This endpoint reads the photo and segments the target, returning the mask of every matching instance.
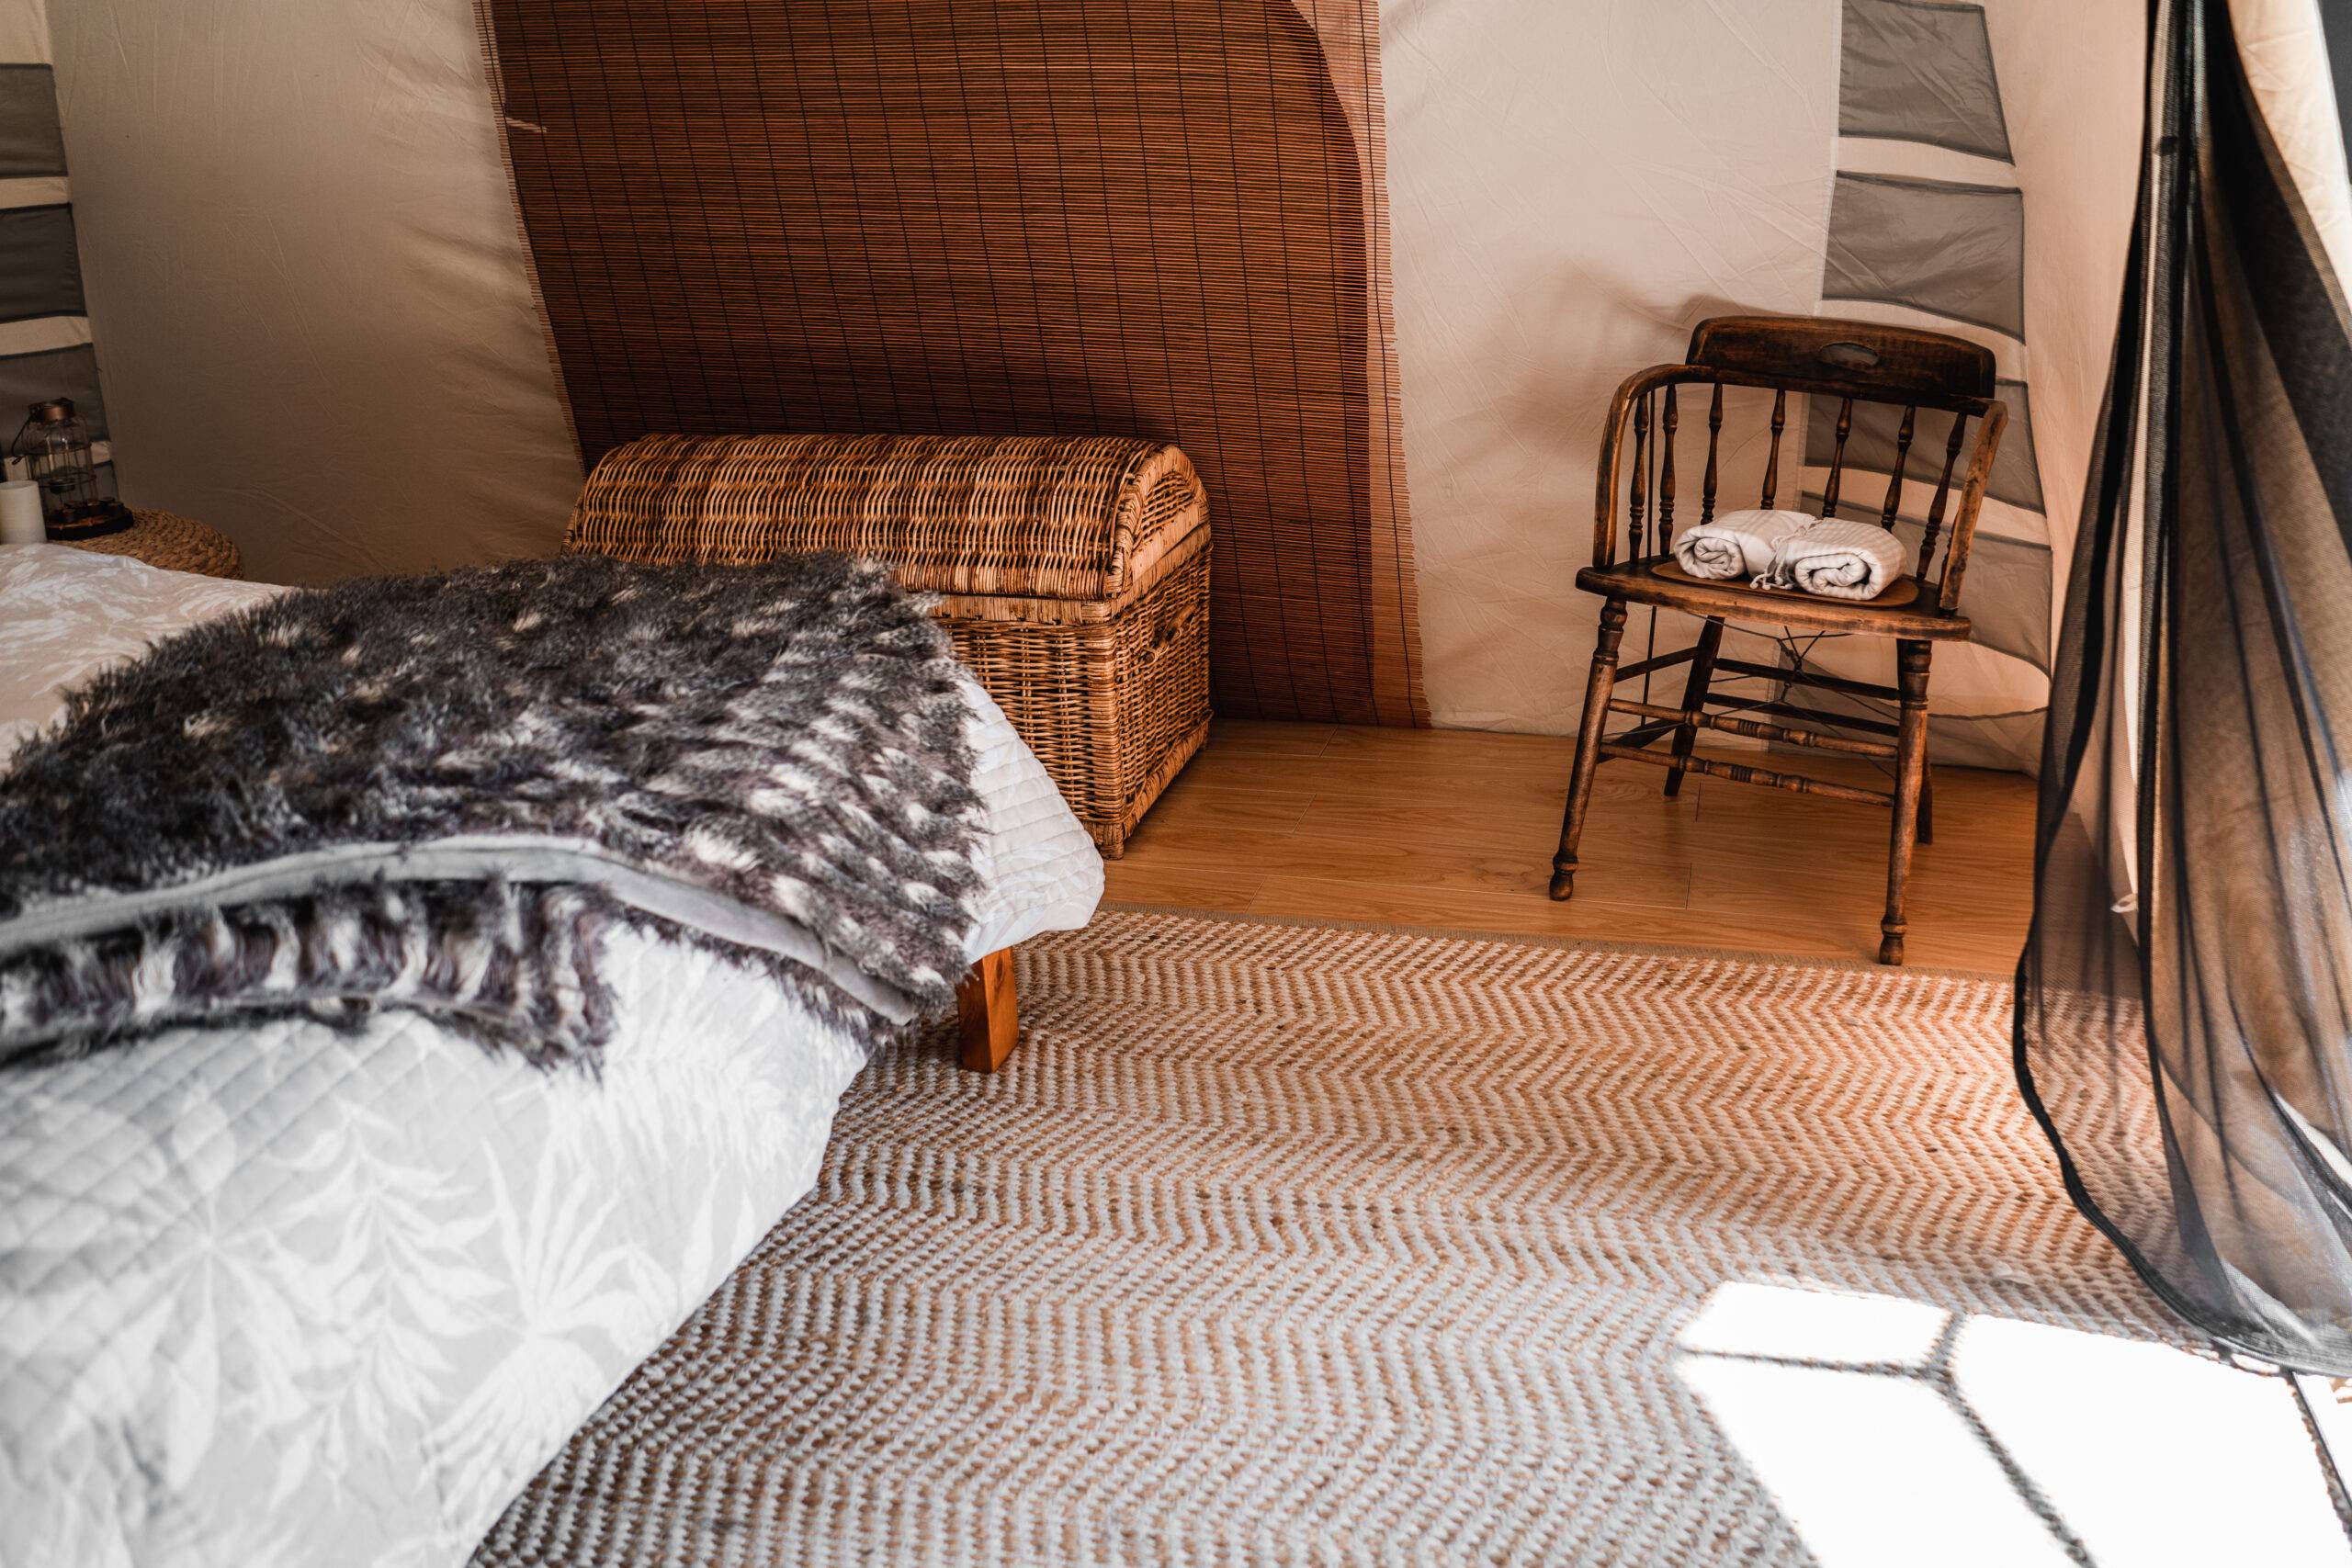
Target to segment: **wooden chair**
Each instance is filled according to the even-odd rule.
[[[1890,807],[1893,818],[1880,963],[1904,961],[1905,886],[1915,839],[1932,836],[1925,753],[1930,651],[1937,641],[1968,639],[1972,625],[1957,611],[1980,505],[2007,417],[1989,351],[1946,334],[1815,318],[1713,317],[1696,327],[1684,363],[1652,367],[1625,379],[1611,400],[1600,454],[1593,565],[1578,572],[1577,587],[1605,598],[1549,893],[1557,901],[1571,897],[1593,779],[1600,761],[1623,758],[1666,768],[1665,794],[1675,795],[1686,773]],[[1670,554],[1677,501],[1678,389],[1708,388],[1698,520],[1714,516],[1724,387],[1771,389],[1770,438],[1760,505],[1774,506],[1791,393],[1837,399],[1838,412],[1822,513],[1837,515],[1856,401],[1901,405],[1891,474],[1876,520],[1892,529],[1900,511],[1915,434],[1944,436],[1916,569],[1872,601],[1858,603],[1683,576]],[[1726,621],[1887,638],[1894,642],[1898,677],[1893,687],[1720,656]],[[1692,755],[1700,728],[1894,762],[1894,788],[1887,792]],[[1704,621],[1694,646],[1620,669],[1618,657],[1630,602],[1680,611]],[[1722,677],[1752,677],[1895,704],[1898,722],[1832,715],[1789,701],[1726,697],[1710,689]],[[1679,708],[1619,699],[1619,682],[1684,663],[1690,666]],[[1711,705],[1837,727],[1874,739],[1708,711]],[[1921,410],[1951,413],[1950,432],[1919,431]],[[1614,739],[1602,733],[1611,713],[1636,720]],[[1626,495],[1623,560],[1617,558],[1619,495]],[[1625,434],[1630,422],[1632,474],[1625,475]],[[1977,436],[1962,466],[1971,420]]]

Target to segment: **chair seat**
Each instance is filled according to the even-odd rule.
[[[1771,623],[1812,629],[1921,640],[1966,640],[1973,626],[1965,615],[1939,612],[1933,590],[1909,575],[1899,578],[1875,601],[1855,602],[1778,589],[1758,589],[1736,581],[1703,581],[1686,576],[1669,555],[1651,557],[1607,567],[1589,567],[1577,572],[1577,586],[1595,594],[1679,610],[1697,617]]]

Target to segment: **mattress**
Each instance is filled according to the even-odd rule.
[[[838,1097],[861,1065],[857,1048],[756,976],[708,953],[618,932],[609,966],[622,1021],[599,1080],[541,1072],[450,1038],[422,1016],[386,1011],[353,1032],[288,1020],[231,1031],[178,1031],[85,1060],[0,1075],[0,1564],[460,1563],[508,1501],[594,1408],[721,1280],[814,1179]],[[237,609],[277,590],[175,574],[56,547],[0,547],[0,755],[50,718],[71,684],[192,620]],[[1087,836],[993,703],[974,684],[970,731],[989,818],[972,955],[1089,919],[1102,891],[1102,865]]]

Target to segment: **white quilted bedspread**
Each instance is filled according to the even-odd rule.
[[[61,1066],[0,1074],[0,1564],[459,1564],[504,1505],[606,1394],[695,1307],[813,1180],[838,1097],[859,1066],[855,1049],[754,976],[707,955],[621,934],[611,964],[626,1021],[599,1083],[486,1055],[412,1015],[385,1014],[352,1035],[294,1021],[232,1032],[183,1031]],[[54,713],[62,687],[179,626],[272,592],[38,545],[0,547],[0,756]],[[975,685],[973,733],[993,829],[975,955],[1042,931],[1083,924],[1102,894],[1101,861],[1035,761]]]

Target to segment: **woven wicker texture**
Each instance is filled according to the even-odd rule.
[[[157,568],[232,580],[243,578],[242,556],[234,543],[210,525],[172,513],[151,509],[132,509],[137,522],[128,530],[73,543],[73,547],[94,553],[134,558]]]
[[[1858,1382],[1900,1377],[1949,1416],[1982,1472],[1913,1527],[1937,1533],[1973,1505],[2015,1507],[2046,1552],[1980,1561],[2064,1560],[2063,1535],[1971,1437],[1939,1372],[1973,1368],[1971,1335],[1999,1319],[2177,1344],[2150,1296],[2066,1201],[2008,1077],[2007,985],[1982,978],[1107,911],[1087,931],[1020,950],[1026,1039],[1000,1077],[960,1074],[944,1041],[885,1054],[848,1094],[817,1190],[581,1432],[501,1521],[479,1564],[1470,1562],[1811,1563],[1770,1483],[1791,1449],[1734,1440]],[[1899,1299],[1902,1322],[1792,1316],[1801,1343],[1758,1342],[1741,1308],[1827,1290]],[[1809,1455],[1838,1429],[1800,1422],[1785,1433]],[[1924,1550],[1823,1562],[1958,1561]],[[1865,1375],[1818,1370],[1844,1353],[1873,1362]]]
[[[1206,482],[1216,518],[1213,664],[1221,710],[1272,717],[1396,723],[1425,721],[1390,313],[1375,7],[1355,2],[1084,0],[1073,5],[752,1],[724,6],[590,4],[590,0],[480,0],[517,201],[571,414],[586,462],[650,432],[820,431],[1147,435],[1182,446]]]
[[[644,437],[614,449],[590,476],[571,520],[565,547],[643,561],[743,562],[793,551],[836,548],[891,561],[907,587],[944,595],[937,611],[964,660],[994,696],[1106,856],[1117,857],[1141,815],[1205,739],[1209,717],[1209,530],[1201,484],[1183,453],[1166,445],[1120,438],[756,435]]]
[[[1200,484],[1184,454],[1172,446],[1123,438],[734,435],[709,437],[657,435],[617,446],[596,466],[571,516],[566,547],[639,559],[735,561],[763,559],[780,551],[835,549],[889,560],[904,586],[924,592],[1113,602],[1158,579],[1160,560],[1206,519]]]

